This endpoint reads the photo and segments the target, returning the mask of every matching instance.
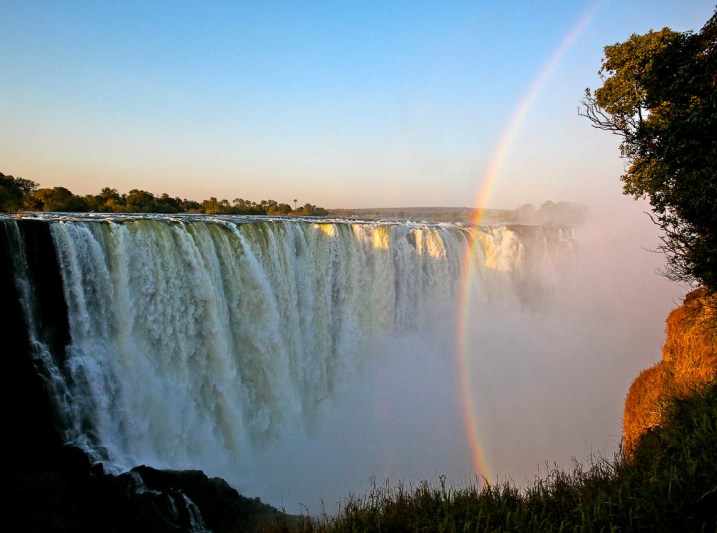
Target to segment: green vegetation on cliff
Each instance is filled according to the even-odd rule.
[[[272,200],[251,201],[236,197],[231,203],[227,199],[218,200],[215,196],[201,202],[173,197],[165,193],[158,195],[135,188],[126,194],[121,194],[115,189],[105,187],[96,195],[77,196],[64,187],[42,188],[33,181],[0,173],[0,212],[14,213],[24,211],[132,213],[192,213],[258,215],[327,216],[328,212],[323,208],[307,203],[303,206],[292,209],[290,205]]]

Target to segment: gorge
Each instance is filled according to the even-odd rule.
[[[596,388],[605,384],[589,354],[577,357],[574,351],[606,326],[599,316],[577,327],[587,309],[575,307],[575,294],[584,290],[578,271],[578,251],[570,228],[518,226],[473,227],[463,224],[263,218],[175,216],[44,215],[2,220],[3,290],[20,304],[5,311],[3,334],[18,355],[24,348],[51,399],[56,434],[46,426],[42,436],[21,413],[13,420],[39,448],[19,447],[16,453],[35,461],[49,437],[78,447],[107,472],[120,473],[142,464],[165,469],[198,469],[223,478],[240,491],[296,513],[298,503],[320,512],[321,500],[360,488],[369,476],[470,476],[471,453],[462,427],[469,416],[481,421],[481,446],[497,475],[506,474],[526,447],[534,450],[513,473],[527,476],[558,438],[573,455],[576,445],[575,419],[559,411],[567,390],[550,392],[551,381],[578,388],[576,373],[593,373]],[[455,323],[461,322],[468,358],[481,364],[470,368],[470,385],[478,391],[471,413],[461,413]],[[573,391],[576,404],[594,403],[596,391]],[[616,330],[615,344],[624,342],[625,331]],[[532,361],[521,357],[521,350],[533,353]]]

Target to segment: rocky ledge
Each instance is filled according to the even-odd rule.
[[[160,533],[197,532],[233,532],[258,531],[263,525],[290,522],[292,518],[255,498],[244,497],[220,478],[210,478],[199,470],[178,471],[157,469],[142,465],[119,475],[111,475],[104,472],[101,464],[91,464],[84,451],[73,447],[65,447],[58,455],[59,462],[52,468],[30,469],[15,472],[13,476],[5,479],[2,499],[4,527],[9,527],[8,531],[79,532],[101,531],[115,533],[150,531]]]

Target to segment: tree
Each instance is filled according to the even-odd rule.
[[[309,203],[306,203],[303,207],[298,209],[291,212],[292,215],[301,216],[327,216],[329,212],[325,209]]]
[[[156,199],[155,206],[155,212],[160,213],[179,213],[183,211],[181,203],[183,201],[177,197],[171,197],[168,193],[164,193]]]
[[[180,204],[182,211],[191,212],[201,212],[202,208],[202,204],[198,202],[193,200],[183,199]]]
[[[207,214],[225,214],[231,212],[231,206],[228,200],[224,199],[218,201],[216,197],[210,197],[210,199],[202,201],[202,211]]]
[[[154,212],[156,204],[156,197],[150,192],[137,189],[131,189],[126,197],[126,208],[128,213],[150,213]]]
[[[75,195],[65,187],[54,187],[52,188],[42,188],[37,190],[34,195],[40,203],[42,211],[49,212],[80,212],[87,211],[88,206],[84,198]]]
[[[605,56],[599,73],[604,85],[593,92],[587,88],[580,113],[588,117],[594,127],[614,133],[622,138],[620,152],[629,165],[622,178],[625,194],[649,199],[653,220],[663,231],[660,248],[667,256],[668,264],[664,274],[671,279],[691,283],[702,283],[712,291],[717,290],[717,11],[698,33],[679,33],[666,28],[658,32],[651,31],[643,35],[632,35],[627,41],[605,47]]]
[[[526,223],[528,224],[532,223],[536,215],[536,210],[533,204],[528,203],[521,206],[515,210],[517,220],[522,223]]]
[[[33,181],[21,178],[17,178],[0,173],[0,212],[14,212],[26,209],[37,209],[33,196],[39,185]]]
[[[85,196],[85,200],[90,210],[97,212],[122,212],[126,210],[126,199],[124,195],[120,195],[117,190],[109,187],[103,187],[98,195],[89,195]]]
[[[287,215],[292,212],[291,208],[288,204],[284,203],[272,203],[267,209],[267,214],[276,216],[279,215]]]
[[[6,176],[0,172],[0,212],[14,212],[21,209],[23,197],[23,192],[17,184],[13,176]]]
[[[39,184],[31,180],[26,179],[22,178],[14,178],[15,185],[26,195],[32,195],[39,188]]]

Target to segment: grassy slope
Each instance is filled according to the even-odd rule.
[[[509,485],[454,490],[424,484],[409,490],[404,487],[375,487],[367,497],[347,499],[340,515],[312,521],[306,518],[295,530],[302,531],[618,531],[717,531],[717,385],[712,384],[701,389],[689,397],[674,400],[670,405],[663,425],[652,430],[642,437],[630,459],[619,457],[612,461],[599,460],[587,467],[576,465],[572,472],[555,471],[524,492]],[[268,529],[288,532],[288,527],[279,523]]]

